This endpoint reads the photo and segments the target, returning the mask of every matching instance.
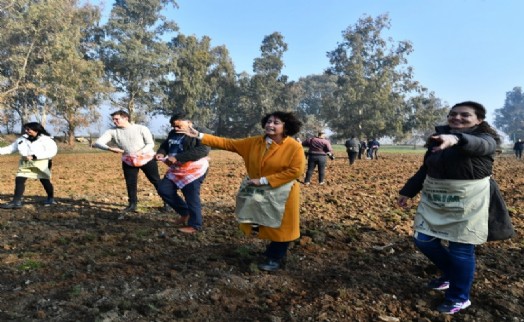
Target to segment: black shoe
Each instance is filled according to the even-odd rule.
[[[14,201],[7,203],[0,206],[3,209],[18,209],[22,208],[22,202],[20,201]]]
[[[160,209],[161,212],[165,213],[169,213],[169,212],[173,211],[173,208],[171,207],[166,203],[164,203],[164,204]]]
[[[57,205],[57,202],[53,199],[55,198],[47,198],[45,202],[44,201],[44,206],[47,207]]]
[[[129,204],[124,210],[123,208],[123,212],[137,212],[137,204],[135,203],[129,203]]]
[[[258,267],[259,269],[265,271],[273,272],[279,270],[281,267],[281,261],[269,260],[266,262],[258,265]]]

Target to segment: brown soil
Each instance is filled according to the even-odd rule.
[[[234,217],[234,194],[244,173],[243,163],[235,154],[213,151],[210,172],[202,189],[205,230],[197,235],[181,235],[172,224],[176,214],[159,212],[161,201],[143,175],[139,179],[139,213],[123,215],[120,211],[126,204],[126,194],[118,157],[107,153],[61,154],[55,158],[53,181],[56,187],[59,206],[42,208],[43,190],[37,181],[28,182],[24,207],[19,210],[0,210],[0,321],[11,321],[347,321],[524,321],[524,240],[520,233],[524,228],[524,164],[508,156],[497,159],[495,173],[510,210],[518,235],[509,241],[487,243],[477,248],[477,274],[472,293],[473,306],[452,317],[438,314],[433,308],[443,299],[442,293],[425,289],[424,284],[438,272],[413,246],[410,236],[416,200],[408,211],[395,207],[397,191],[420,164],[422,156],[385,154],[381,160],[359,160],[351,169],[342,153],[329,163],[327,184],[319,187],[317,180],[302,189],[301,223],[302,237],[292,245],[285,269],[275,273],[260,272],[256,266],[266,242],[240,235]],[[6,203],[12,196],[17,156],[0,157],[0,199]]]

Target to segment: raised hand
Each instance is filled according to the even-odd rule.
[[[439,135],[431,136],[431,140],[435,141],[439,145],[432,148],[432,152],[437,152],[453,146],[454,145],[458,144],[459,140],[459,139],[456,135],[448,134],[443,134]]]
[[[186,128],[180,128],[176,129],[176,133],[178,133],[183,134],[187,136],[196,138],[199,136],[199,132],[191,126],[190,126]]]

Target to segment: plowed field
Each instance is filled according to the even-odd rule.
[[[41,207],[45,192],[37,181],[28,181],[23,208],[18,210],[0,210],[0,321],[375,321],[524,321],[524,200],[524,163],[506,155],[497,158],[495,174],[511,213],[518,235],[509,241],[487,243],[477,248],[477,274],[472,293],[472,306],[452,317],[438,314],[434,309],[444,296],[441,292],[426,290],[425,284],[437,271],[411,243],[412,223],[416,199],[407,210],[396,208],[395,203],[398,190],[420,165],[422,154],[384,154],[380,160],[359,160],[351,168],[342,152],[327,166],[327,184],[320,186],[315,176],[311,186],[302,186],[301,227],[302,237],[292,244],[285,269],[274,273],[260,272],[256,265],[265,246],[265,242],[241,235],[234,220],[234,194],[245,172],[240,158],[228,152],[212,151],[210,172],[202,188],[204,231],[195,235],[181,235],[172,224],[176,214],[160,212],[161,201],[143,175],[139,179],[139,213],[124,214],[119,211],[128,204],[118,155],[107,153],[60,154],[54,159],[53,180],[59,205],[52,207]],[[0,157],[0,202],[8,202],[12,196],[18,156]]]

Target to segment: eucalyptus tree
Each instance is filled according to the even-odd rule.
[[[205,35],[201,40],[194,36],[187,36],[180,34],[171,40],[168,45],[174,58],[169,69],[172,73],[162,82],[162,86],[164,93],[164,102],[160,107],[165,114],[169,115],[173,111],[179,109],[185,110],[192,119],[198,113],[199,106],[202,100],[209,96],[210,90],[206,80],[209,69],[213,62],[213,57],[211,53],[211,39]]]
[[[7,134],[10,134],[15,132],[16,123],[16,119],[15,112],[11,109],[6,108],[4,109],[0,109],[0,126],[5,129]]]
[[[314,115],[318,118],[321,118],[325,112],[325,109],[323,105],[323,101],[325,98],[333,95],[337,88],[337,78],[335,75],[324,74],[310,75],[299,79],[298,82],[302,90],[302,94],[297,111],[302,115]]]
[[[208,103],[210,110],[211,118],[204,124],[209,128],[214,130],[218,135],[229,135],[228,127],[232,127],[230,115],[234,113],[234,107],[236,104],[240,93],[234,66],[228,50],[225,46],[220,46],[212,49],[212,53],[214,57],[214,63],[208,75],[207,80],[212,89],[212,94]]]
[[[494,125],[510,136],[510,138],[514,141],[520,138],[524,138],[524,94],[521,87],[514,87],[512,91],[507,92],[503,107],[495,110],[495,118]]]
[[[32,1],[24,0],[13,0],[11,1],[0,1],[0,26],[2,26],[2,32],[0,32],[0,103],[4,102],[8,97],[16,92],[25,77],[27,67],[34,48],[34,44],[38,40],[30,37],[32,32],[26,28],[27,8]]]
[[[226,46],[212,47],[210,38],[206,36],[199,39],[194,36],[186,36],[181,34],[171,40],[169,46],[174,58],[170,67],[171,73],[160,83],[163,91],[163,101],[157,108],[157,113],[168,115],[178,109],[184,110],[194,121],[216,131],[219,127],[223,130],[232,101],[236,92],[235,87],[235,74],[233,64]]]
[[[390,20],[388,15],[382,15],[375,18],[364,16],[354,25],[349,27],[342,33],[343,39],[334,50],[328,53],[331,66],[327,69],[328,74],[337,76],[337,89],[333,96],[326,99],[327,112],[330,128],[340,136],[347,136],[352,134],[373,137],[398,134],[402,129],[402,121],[403,117],[401,107],[407,94],[417,89],[418,84],[412,80],[413,76],[412,68],[407,64],[407,57],[412,51],[412,44],[407,41],[394,42],[390,39],[384,39],[383,34],[384,30],[390,28]]]
[[[281,74],[284,64],[283,59],[283,55],[287,50],[287,43],[285,43],[284,38],[280,33],[275,32],[263,38],[261,48],[261,56],[254,59],[253,68],[254,74],[250,79],[249,85],[243,91],[242,96],[245,101],[242,105],[245,109],[244,113],[246,125],[247,135],[259,133],[259,128],[258,123],[262,116],[269,112],[277,110],[291,110],[295,107],[298,100],[290,102],[288,95],[287,76]]]
[[[406,100],[405,109],[405,117],[403,131],[404,135],[400,135],[395,137],[397,141],[404,138],[411,139],[414,145],[428,138],[431,134],[435,132],[435,126],[445,124],[449,106],[442,103],[441,99],[437,98],[433,92],[427,93],[425,91],[418,95],[411,97]]]
[[[49,56],[50,48],[49,44],[61,30],[65,27],[57,17],[62,12],[61,9],[71,1],[63,0],[35,1],[31,0],[13,0],[8,4],[4,2],[0,5],[0,24],[2,28],[0,35],[0,92],[0,102],[5,103],[4,108],[12,108],[15,113],[5,114],[12,116],[16,115],[21,124],[25,123],[31,115],[38,114],[38,107],[43,100],[44,90],[42,82],[46,61]]]
[[[161,39],[178,30],[177,25],[162,15],[161,11],[171,4],[176,7],[177,3],[173,0],[115,0],[111,13],[105,28],[106,38],[102,46],[101,56],[105,64],[107,78],[115,88],[118,94],[111,101],[119,107],[127,110],[132,118],[136,115],[139,110],[146,113],[154,109],[155,105],[159,104],[163,94],[159,86],[163,76],[169,73],[168,66],[170,66],[173,59],[166,42]]]
[[[217,130],[217,133],[231,137],[243,137],[255,132],[259,127],[258,122],[260,119],[259,115],[253,116],[256,113],[252,112],[257,110],[256,101],[252,98],[254,97],[252,83],[252,76],[245,72],[243,72],[238,75],[235,88],[236,90],[232,96],[231,104],[227,110],[227,113],[222,116],[223,121],[221,125]]]
[[[69,145],[74,145],[74,138],[75,132],[78,128],[87,127],[99,118],[98,106],[104,97],[110,90],[104,81],[104,66],[102,61],[90,58],[90,52],[95,46],[89,42],[93,38],[89,34],[100,18],[100,12],[98,8],[87,5],[83,7],[76,7],[73,1],[56,19],[60,19],[64,27],[50,43],[49,57],[47,59],[44,81],[45,81],[46,96],[51,102],[52,108],[51,113],[54,117],[54,122],[65,132]]]

